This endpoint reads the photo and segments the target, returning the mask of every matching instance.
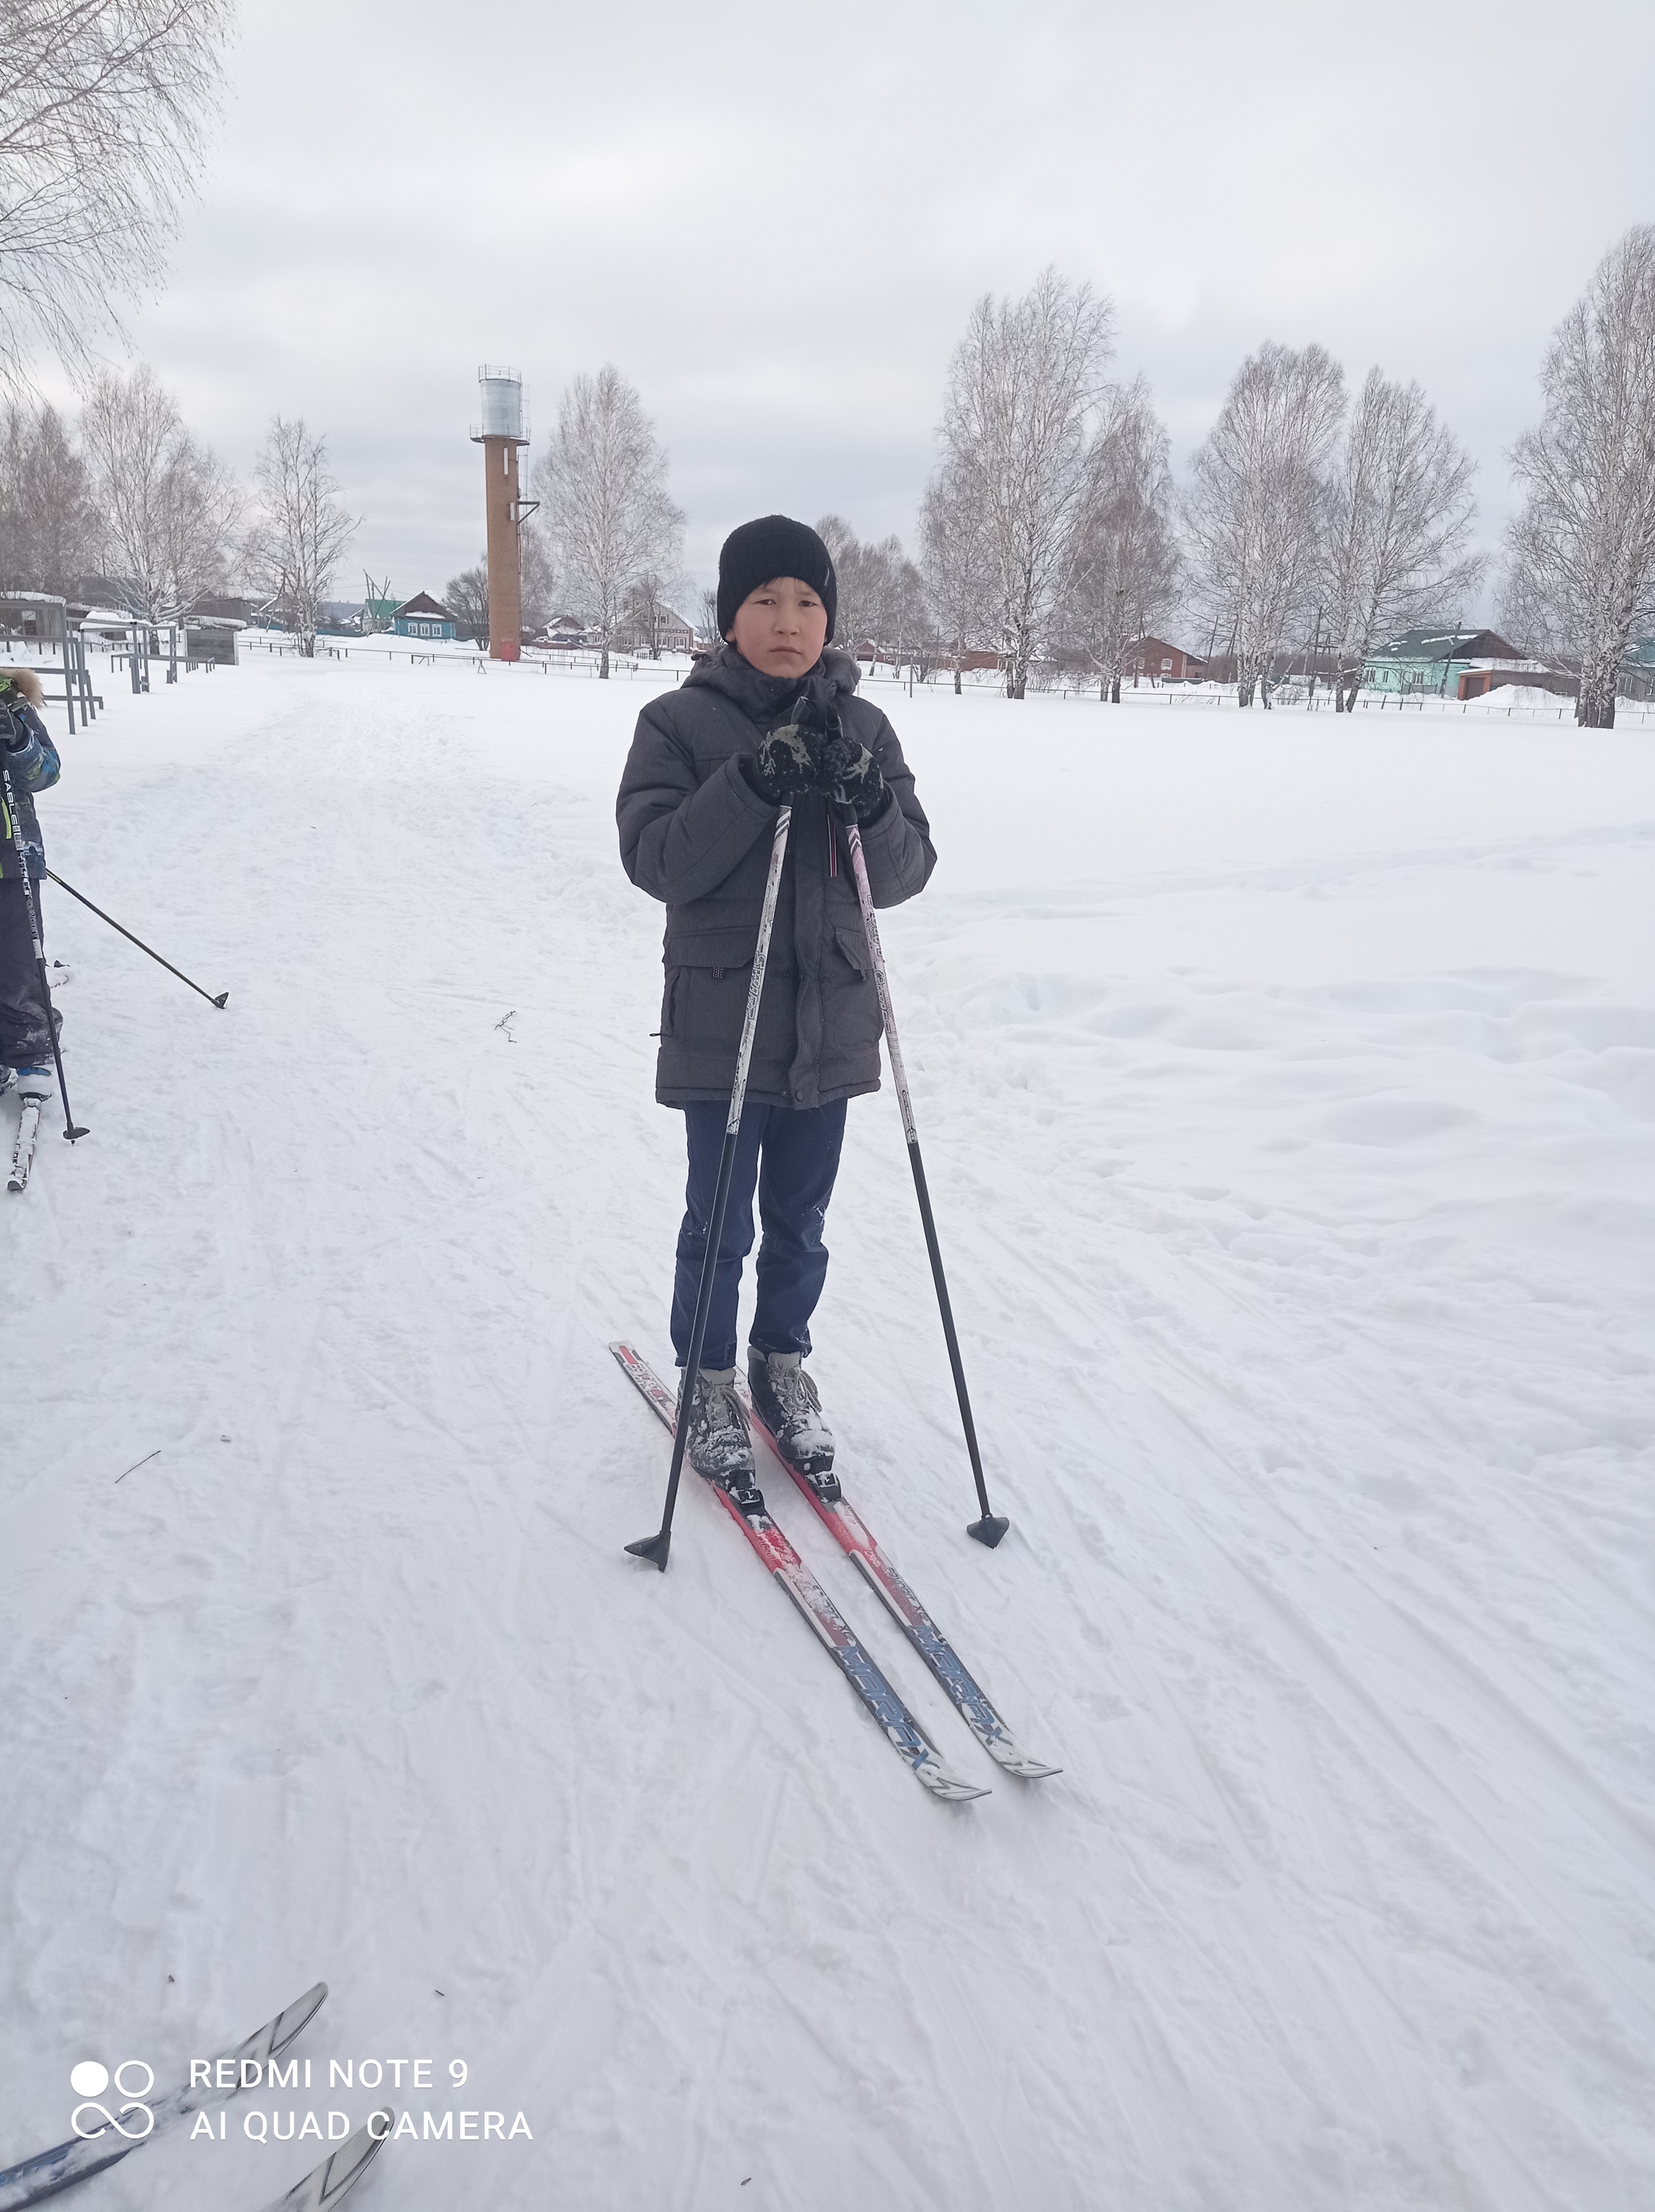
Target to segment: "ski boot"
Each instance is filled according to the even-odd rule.
[[[14,1073],[19,1096],[21,1100],[43,1103],[52,1097],[56,1088],[54,1069],[50,1062],[41,1065],[29,1065],[18,1067]]]
[[[752,1500],[763,1504],[756,1486],[756,1471],[746,1418],[735,1392],[735,1369],[715,1370],[703,1368],[697,1373],[690,1407],[686,1455],[697,1474],[725,1491],[744,1512],[749,1510]]]
[[[784,1462],[803,1476],[823,1503],[838,1503],[843,1494],[833,1471],[834,1439],[823,1417],[814,1381],[805,1372],[800,1352],[764,1352],[758,1346],[748,1346],[748,1382],[755,1410],[770,1432]]]

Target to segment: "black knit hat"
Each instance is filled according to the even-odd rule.
[[[727,635],[740,605],[759,586],[782,577],[794,577],[820,594],[827,614],[826,641],[833,638],[837,610],[837,579],[827,546],[814,530],[786,516],[776,514],[746,522],[731,533],[721,550],[716,611],[720,635]]]

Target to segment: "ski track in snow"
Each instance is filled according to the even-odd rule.
[[[895,995],[995,1501],[1015,1531],[993,1555],[964,1537],[971,1492],[891,1095],[853,1107],[816,1362],[854,1498],[1027,1747],[1066,1771],[1030,1788],[994,1772],[913,1654],[773,1468],[765,1485],[786,1527],[957,1770],[996,1785],[977,1806],[940,1808],[905,1777],[785,1601],[692,1485],[664,1579],[621,1555],[659,1515],[664,1439],[604,1348],[624,1334],[662,1366],[682,1135],[651,1098],[660,915],[618,870],[611,797],[644,684],[280,662],[111,703],[42,808],[53,865],[230,1004],[220,1016],[48,886],[80,1147],[43,1130],[33,1185],[0,1212],[8,1298],[0,1591],[10,1807],[1,1856],[10,1966],[0,2039],[0,2164],[67,2133],[70,2063],[139,2053],[170,2080],[325,1976],[333,1993],[299,2055],[434,2057],[438,2086],[396,2103],[525,2112],[533,2142],[390,2147],[361,2203],[1051,2212],[1111,2203],[1169,2212],[1634,2212],[1655,2200],[1655,1580],[1649,1231],[1655,1221],[1655,756],[1650,738],[1484,719],[1196,715],[880,690],[919,772],[942,860],[931,890],[885,921]],[[314,2162],[301,2148],[178,2141],[147,2149],[92,2185],[107,2209],[264,2202]],[[380,2094],[313,2092],[360,2121]]]

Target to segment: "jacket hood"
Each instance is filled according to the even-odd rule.
[[[829,705],[837,696],[853,694],[860,683],[860,668],[853,657],[830,646],[818,663],[803,678],[769,677],[752,666],[728,641],[723,641],[706,657],[695,664],[684,681],[686,686],[706,684],[731,698],[754,721],[768,725],[806,691]]]
[[[26,667],[0,666],[0,692],[9,687],[14,689],[34,708],[41,708],[45,702],[43,686],[39,677],[32,669]]]

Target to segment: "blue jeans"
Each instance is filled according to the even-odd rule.
[[[756,1267],[757,1305],[748,1340],[764,1351],[810,1352],[809,1322],[822,1293],[829,1256],[821,1235],[839,1164],[848,1103],[843,1100],[811,1110],[748,1103],[742,1117],[701,1364],[715,1370],[736,1364],[737,1309],[742,1264],[753,1243],[755,1186],[764,1233]],[[691,1103],[685,1112],[688,1156],[686,1211],[678,1237],[671,1331],[678,1365],[686,1363],[728,1109],[725,1103]]]

